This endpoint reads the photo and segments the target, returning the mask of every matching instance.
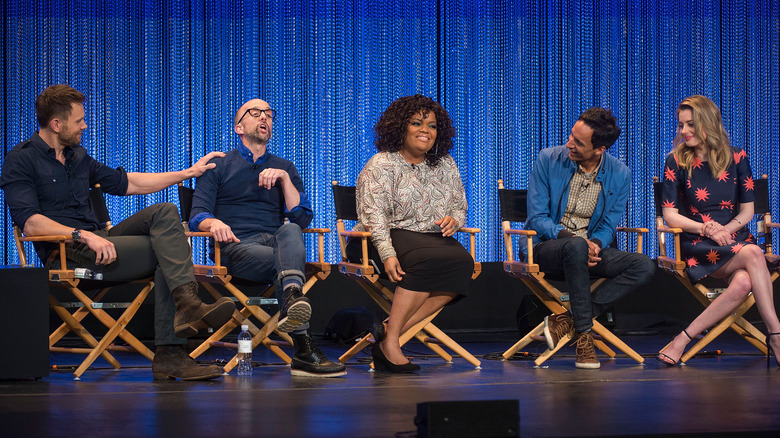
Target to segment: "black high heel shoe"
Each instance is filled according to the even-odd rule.
[[[770,366],[770,359],[772,355],[773,357],[773,350],[770,344],[770,337],[774,335],[780,335],[780,331],[776,333],[768,333],[767,336],[767,367],[769,370]],[[780,362],[777,362],[777,358],[776,360],[777,366],[780,367]]]
[[[372,357],[375,370],[379,372],[402,373],[409,373],[420,370],[420,366],[410,362],[401,365],[397,365],[389,361],[382,351],[379,343],[375,343],[372,348]]]
[[[661,351],[656,358],[658,361],[664,364],[668,367],[671,367],[676,366],[679,360],[675,360]],[[683,330],[682,333],[683,333],[690,339],[688,340],[693,340],[693,338],[688,334],[686,330]],[[668,361],[666,360],[664,359],[668,359]]]

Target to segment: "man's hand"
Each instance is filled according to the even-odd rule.
[[[198,177],[202,175],[206,170],[216,167],[216,163],[209,163],[210,160],[216,157],[224,157],[226,153],[215,151],[204,156],[197,161],[193,166],[188,169],[188,173],[191,174],[190,178],[194,177]]]
[[[397,257],[389,257],[384,261],[384,265],[385,271],[391,281],[396,283],[402,280],[402,277],[405,273],[401,268],[400,264]]]
[[[586,240],[588,244],[589,251],[588,252],[588,268],[595,266],[599,262],[602,260],[599,256],[601,249],[599,245],[595,243],[590,240]]]
[[[278,179],[282,184],[290,180],[289,176],[287,172],[281,169],[267,168],[262,171],[259,175],[259,181],[258,185],[267,189],[271,189],[275,185]]]
[[[111,242],[89,231],[83,230],[82,229],[80,242],[85,244],[96,253],[95,265],[107,265],[113,262],[117,259],[117,255],[115,245]]]
[[[434,222],[434,224],[438,225],[442,230],[442,236],[447,237],[454,235],[458,228],[458,223],[455,219],[450,216],[446,216],[441,219]]]
[[[211,222],[209,230],[215,240],[222,243],[233,242],[240,243],[240,241],[233,233],[231,227],[226,224],[220,220],[213,218]]]

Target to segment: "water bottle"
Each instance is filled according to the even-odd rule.
[[[96,272],[91,270],[87,268],[74,268],[74,277],[80,279],[87,279],[102,280],[104,275],[100,272]]]
[[[237,375],[242,376],[252,376],[252,367],[251,363],[252,357],[252,337],[248,330],[248,325],[241,325],[241,331],[238,337],[238,353],[237,358],[238,362],[237,369]]]

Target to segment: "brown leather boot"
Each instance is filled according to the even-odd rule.
[[[172,292],[175,301],[176,311],[174,322],[176,337],[187,338],[198,334],[198,330],[210,327],[219,328],[230,319],[235,309],[234,303],[228,297],[223,297],[212,304],[204,304],[197,295],[198,286],[196,282],[190,282],[175,288]]]
[[[198,365],[185,351],[183,346],[170,345],[162,345],[157,347],[152,364],[153,377],[155,380],[164,379],[199,380],[206,380],[218,378],[222,375],[222,369],[216,365]]]

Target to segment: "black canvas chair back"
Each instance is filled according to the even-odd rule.
[[[499,195],[501,218],[502,221],[518,222],[524,222],[527,218],[527,190],[499,189],[498,193]]]
[[[178,194],[180,206],[180,213],[182,221],[185,222],[189,221],[193,203],[194,189],[187,187],[180,183],[177,187]]]
[[[89,203],[99,222],[104,228],[111,228],[111,220],[106,204],[104,195],[100,184],[97,184],[91,188],[89,192]]]
[[[768,180],[765,176],[761,178],[755,178],[754,181],[755,199],[754,210],[756,214],[761,214],[772,211],[769,202],[768,184]]]
[[[663,202],[661,198],[662,196],[662,191],[663,181],[656,181],[654,177],[653,185],[654,205],[657,218],[662,216],[662,204]]]
[[[335,184],[332,187],[334,199],[334,203],[337,219],[358,221],[358,217],[356,205],[356,190],[355,186],[342,186]]]

